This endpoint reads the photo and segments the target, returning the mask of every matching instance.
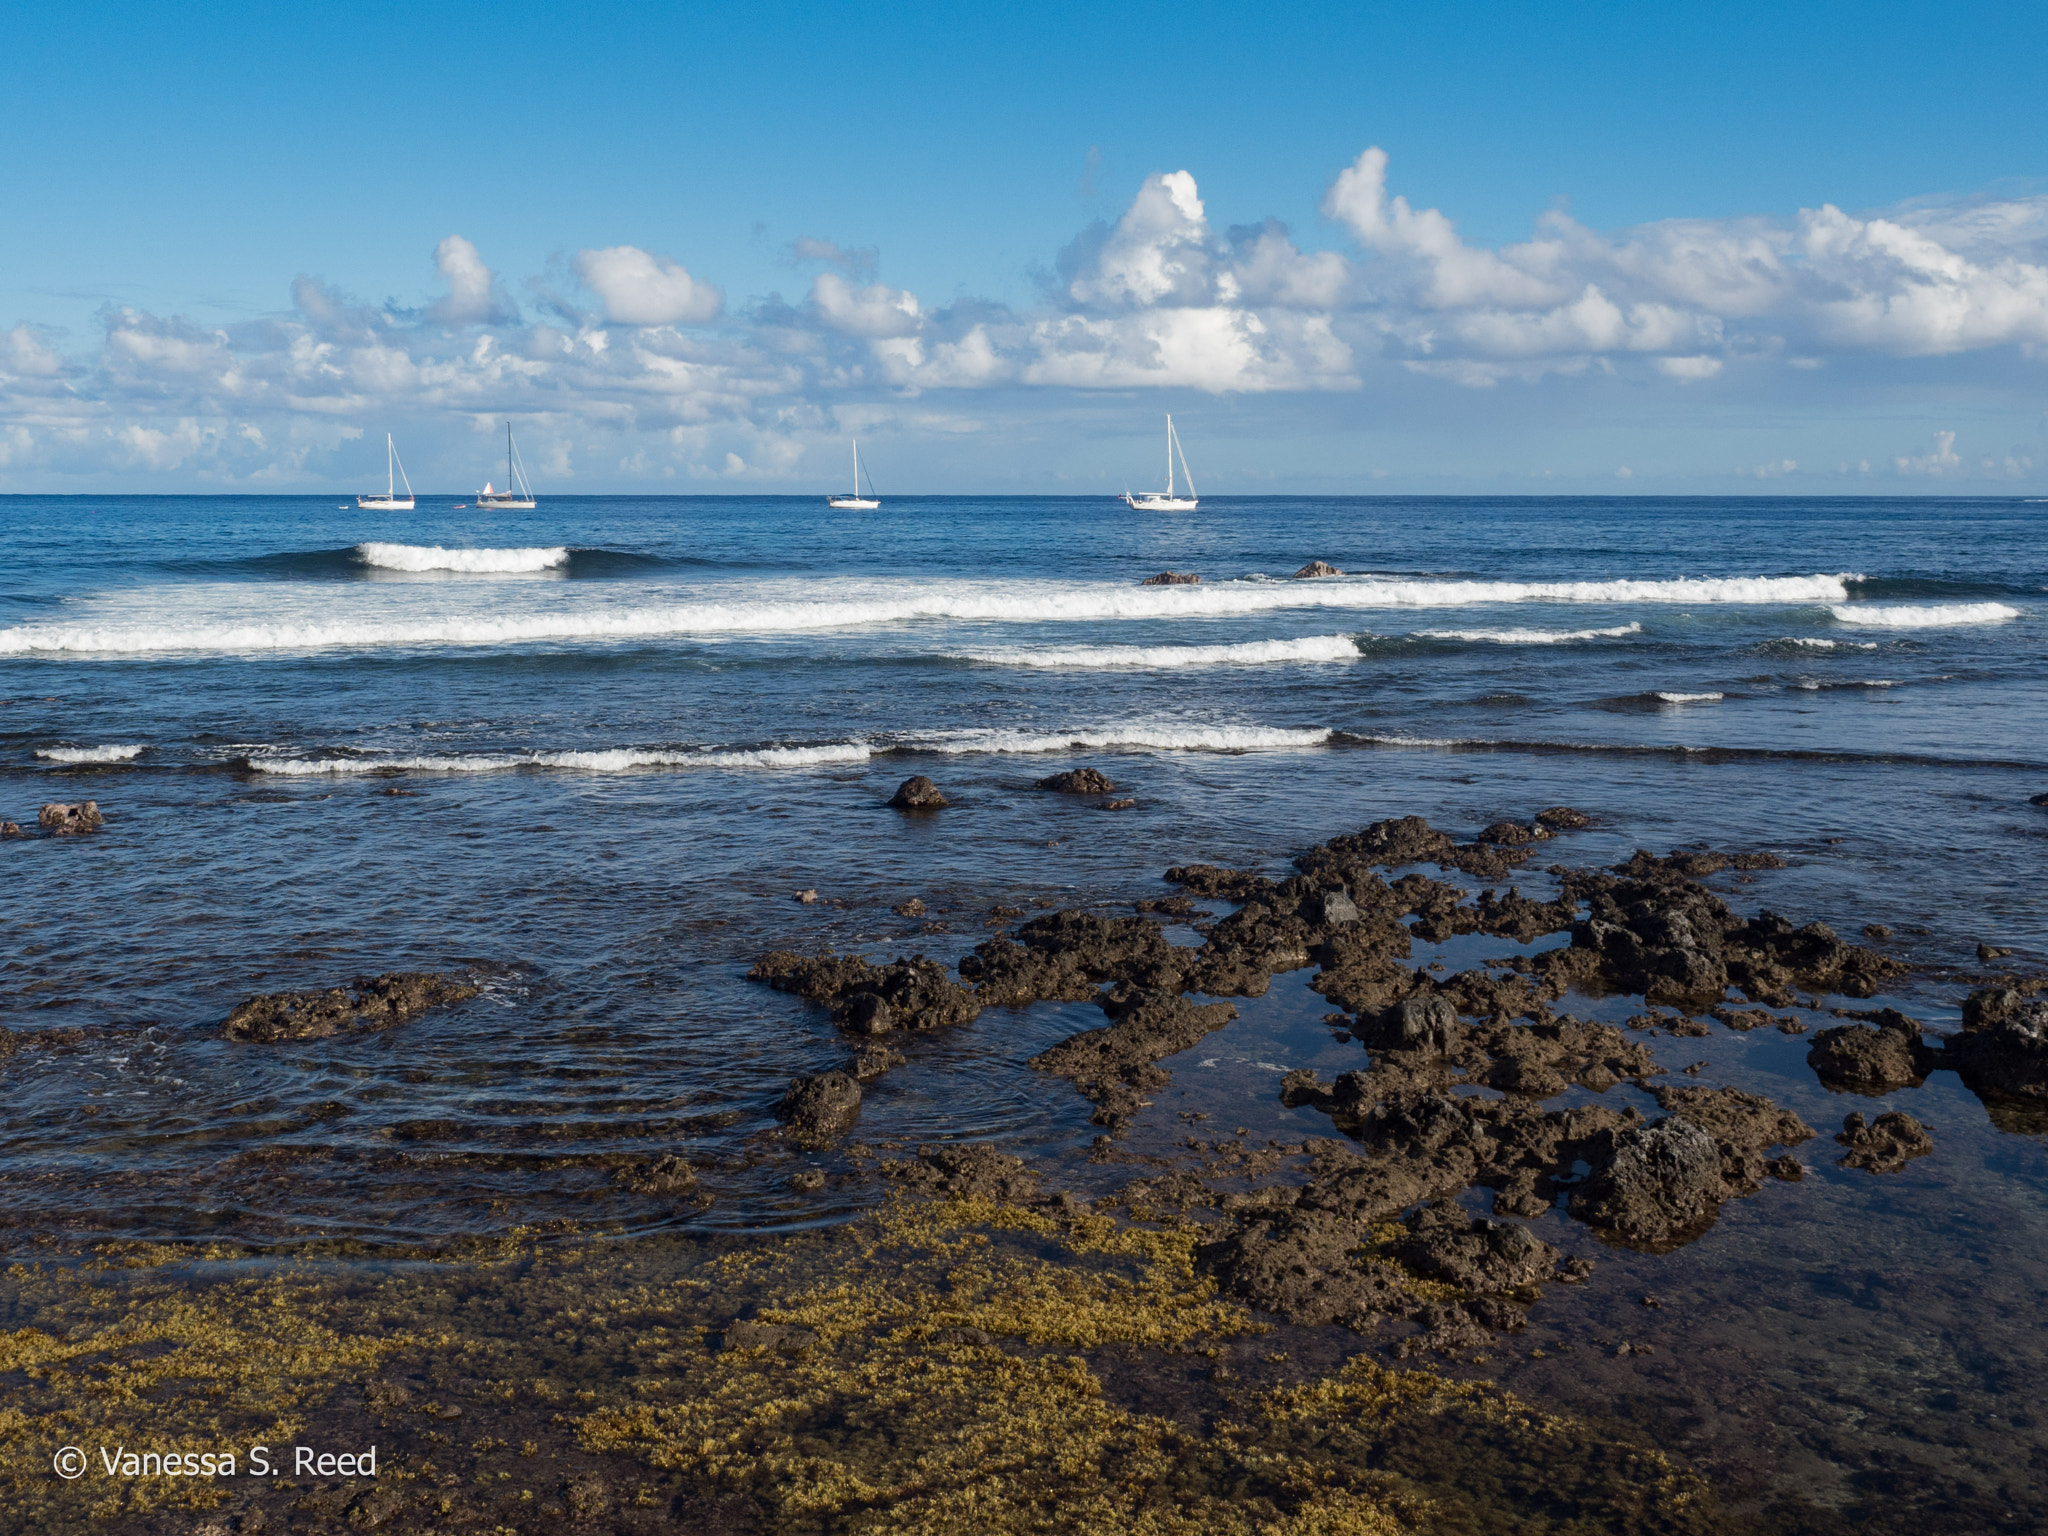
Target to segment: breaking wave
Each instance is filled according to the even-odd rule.
[[[1605,638],[1617,638],[1640,633],[1643,626],[1637,622],[1621,626],[1564,631],[1532,629],[1421,630],[1414,633],[1421,638],[1516,645],[1529,644],[1555,644]]]
[[[1830,610],[1837,620],[1845,624],[1894,628],[1921,628],[2002,623],[2019,617],[2019,610],[2002,603],[1980,602],[1924,605],[1834,605]]]
[[[352,776],[404,772],[474,773],[526,768],[555,768],[612,773],[641,767],[766,768],[803,767],[834,763],[865,762],[873,753],[865,743],[837,743],[820,746],[688,751],[623,748],[594,751],[569,751],[496,754],[322,758],[247,758],[247,767],[259,772],[287,776]]]
[[[61,746],[37,749],[34,755],[38,758],[61,764],[89,764],[121,762],[131,760],[146,750],[145,744],[127,744],[84,747]]]
[[[1839,650],[1874,650],[1879,648],[1879,642],[1811,637],[1785,637],[1762,643],[1757,649],[1767,653],[1788,651],[1795,654],[1803,652]]]
[[[541,548],[461,549],[374,542],[355,545],[355,553],[363,564],[384,569],[413,572],[442,571],[503,574],[537,572],[566,564],[571,552],[566,546]]]
[[[480,615],[379,620],[323,619],[306,622],[194,622],[186,624],[32,624],[0,629],[0,655],[38,652],[131,654],[190,651],[241,652],[364,646],[487,646],[553,641],[624,640],[713,633],[792,633],[936,620],[1021,623],[1225,618],[1286,609],[1440,608],[1528,602],[1610,604],[1630,602],[1708,604],[1843,602],[1853,575],[1541,583],[1362,579],[1301,583],[1226,582],[1208,586],[1159,588],[1041,583],[864,584],[858,595],[831,595],[829,583],[810,583],[802,588],[634,608],[562,609],[501,616]],[[536,561],[565,551],[427,551],[432,558],[504,557]],[[540,570],[538,563],[498,568]],[[413,546],[387,546],[422,556]]]
[[[1032,732],[1012,730],[972,730],[904,744],[912,750],[951,754],[1006,753],[1026,754],[1084,749],[1135,749],[1226,752],[1309,748],[1328,744],[1335,733],[1323,728],[1293,729],[1264,727],[1117,725],[1064,732]]]
[[[1346,634],[1319,637],[1194,646],[1085,646],[966,653],[965,659],[991,664],[1036,668],[1123,668],[1160,669],[1266,663],[1357,661],[1361,654],[1356,642]]]
[[[1714,691],[1700,692],[1684,692],[1659,690],[1652,692],[1651,697],[1668,704],[1682,704],[1719,701],[1725,697],[1724,693]]]

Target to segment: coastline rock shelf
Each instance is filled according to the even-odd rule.
[[[1139,902],[1139,917],[1079,909],[1044,911],[980,943],[958,963],[959,984],[921,955],[878,967],[858,956],[771,953],[749,976],[828,1008],[840,1029],[861,1037],[969,1024],[986,1009],[1094,1001],[1108,1020],[1033,1056],[1031,1067],[1069,1080],[1094,1106],[1099,1162],[1171,1081],[1161,1064],[1239,1017],[1231,998],[1261,998],[1279,974],[1314,968],[1309,986],[1341,1010],[1326,1019],[1363,1048],[1361,1065],[1325,1083],[1313,1070],[1287,1073],[1280,1102],[1326,1114],[1333,1133],[1273,1154],[1301,1165],[1302,1178],[1219,1195],[1188,1167],[1132,1186],[1128,1208],[1209,1213],[1195,1262],[1233,1298],[1298,1324],[1413,1325],[1403,1349],[1458,1349],[1521,1323],[1547,1283],[1581,1281],[1591,1272],[1519,1223],[1559,1207],[1608,1245],[1656,1254],[1698,1238],[1730,1203],[1806,1172],[1790,1151],[1817,1134],[1796,1115],[1753,1092],[1666,1082],[1643,1029],[1704,1035],[1711,1027],[1805,1029],[1769,1009],[1819,1009],[1828,996],[1871,997],[1906,970],[1899,960],[1766,910],[1742,917],[1700,877],[1785,867],[1774,854],[1640,851],[1609,870],[1548,866],[1558,894],[1546,900],[1491,888],[1473,894],[1412,865],[1492,880],[1593,819],[1561,805],[1460,842],[1417,817],[1385,820],[1304,850],[1285,879],[1198,863],[1170,867],[1164,877],[1188,895]],[[1884,1008],[1817,1035],[1809,1059],[1825,1085],[1874,1095],[1919,1082],[1938,1060],[2014,1083],[2048,1085],[2048,1006],[2008,989],[1977,996],[1962,1040],[1935,1051],[1905,1015]],[[794,1083],[778,1112],[805,1145],[845,1133],[858,1109],[857,1067]],[[1893,1170],[1933,1145],[1911,1118],[1888,1114],[1841,1136],[1849,1166]],[[1566,942],[1447,975],[1413,962],[1413,945],[1479,935],[1526,947],[1561,934]],[[1625,1028],[1559,1010],[1567,993],[1634,996],[1685,1012],[1640,1014]],[[1075,770],[1039,787],[1093,793],[1106,786]],[[1194,921],[1199,946],[1176,945],[1156,917]],[[1475,1190],[1489,1193],[1495,1217],[1480,1219],[1459,1203]],[[1603,1098],[1624,1083],[1655,1108]],[[1231,905],[1216,917],[1194,901]]]

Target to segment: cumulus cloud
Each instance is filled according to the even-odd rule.
[[[1388,154],[1372,146],[1334,176],[1322,204],[1332,249],[1307,248],[1277,219],[1217,230],[1192,170],[1149,175],[1121,213],[1069,241],[1035,301],[1017,306],[964,296],[936,306],[880,277],[880,254],[806,236],[790,244],[791,261],[818,266],[803,299],[760,298],[728,314],[722,290],[669,258],[631,245],[580,250],[570,264],[596,308],[552,300],[523,318],[473,244],[452,234],[432,254],[447,293],[424,312],[372,306],[311,275],[292,282],[288,310],[222,326],[110,306],[85,344],[24,322],[0,335],[0,466],[132,466],[229,482],[291,476],[367,426],[430,419],[467,434],[512,412],[534,425],[534,452],[567,453],[585,439],[638,433],[579,459],[715,479],[793,474],[809,438],[839,431],[847,411],[927,396],[1181,389],[1219,396],[1346,391],[1405,377],[1408,390],[1620,387],[1719,402],[1772,377],[1814,399],[1883,367],[1894,377],[1925,360],[2001,350],[2013,367],[2048,359],[2048,198],[1991,198],[1857,215],[1828,204],[1776,218],[1688,219],[1602,232],[1555,211],[1538,217],[1528,240],[1491,247],[1468,242],[1451,216],[1396,189]],[[2033,475],[2031,453],[1963,454],[1950,434],[1925,453],[1869,450],[1881,473],[1924,478]],[[1774,477],[1797,472],[1772,444],[1758,444],[1740,474]],[[971,419],[931,408],[928,420]]]
[[[500,290],[496,276],[486,264],[475,246],[461,235],[451,234],[438,243],[434,252],[434,264],[448,284],[448,293],[428,310],[429,318],[443,325],[453,327],[505,324],[517,319],[517,311]]]
[[[723,292],[717,286],[697,280],[679,263],[632,246],[580,250],[573,263],[577,279],[602,301],[606,318],[617,324],[642,327],[705,323],[717,318],[723,307]]]

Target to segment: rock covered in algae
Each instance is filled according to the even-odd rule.
[[[310,992],[286,992],[258,995],[235,1007],[221,1027],[224,1039],[253,1043],[321,1039],[347,1031],[378,1031],[406,1023],[431,1008],[475,997],[481,989],[474,981],[460,976],[415,972],[390,972],[345,986]]]

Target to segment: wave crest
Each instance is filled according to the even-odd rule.
[[[1923,628],[2003,623],[2019,617],[2019,610],[2002,603],[1980,602],[1922,605],[1891,605],[1869,604],[1835,605],[1829,610],[1839,622],[1852,625],[1894,628]]]
[[[384,569],[412,572],[448,571],[452,572],[504,574],[537,572],[565,564],[571,555],[567,546],[493,549],[462,549],[375,542],[366,542],[355,546],[355,553],[363,564]]]
[[[37,749],[34,754],[37,758],[61,764],[88,764],[122,762],[133,759],[147,749],[145,744],[119,744],[84,747],[59,746]]]
[[[538,751],[512,754],[422,755],[400,757],[298,758],[248,758],[248,766],[257,772],[285,776],[355,776],[400,772],[476,773],[525,768],[553,768],[613,773],[640,767],[777,768],[866,761],[873,753],[865,743],[837,743],[817,746],[693,751],[621,748],[592,751]]]
[[[1353,637],[1342,635],[1193,646],[1082,646],[966,653],[964,659],[990,664],[1034,668],[1122,668],[1161,669],[1269,663],[1358,661],[1361,654]]]
[[[1643,629],[1640,621],[1621,626],[1564,631],[1532,629],[1511,629],[1423,630],[1414,632],[1418,638],[1517,645],[1522,644],[1556,644],[1606,638],[1617,638],[1640,633]]]

